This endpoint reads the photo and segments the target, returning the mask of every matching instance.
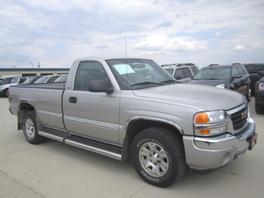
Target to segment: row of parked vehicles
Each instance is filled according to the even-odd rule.
[[[12,85],[13,86],[21,84],[28,85],[50,83],[59,83],[66,82],[67,75],[65,74],[61,75],[42,75],[25,77],[17,76],[8,77],[4,77],[0,78],[0,96],[3,96],[8,97],[9,93],[9,89]]]
[[[255,104],[256,112],[260,114],[264,114],[264,93],[263,86],[264,68],[264,64],[244,64],[235,63],[231,65],[223,65],[213,64],[198,70],[197,66],[191,63],[187,63],[185,64],[180,64],[162,65],[163,68],[174,77],[178,81],[187,83],[214,86],[218,88],[224,88],[236,91],[244,95],[249,102],[250,100],[250,96],[256,95],[255,99]]]

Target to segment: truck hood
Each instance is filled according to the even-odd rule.
[[[212,86],[216,86],[221,84],[225,84],[225,85],[227,84],[225,80],[192,80],[187,83],[194,84],[198,84]]]
[[[244,96],[236,92],[230,90],[217,88],[213,87],[200,85],[190,84],[175,84],[171,85],[167,85],[137,90],[134,90],[134,94],[139,97],[143,97],[152,100],[157,100],[164,103],[168,102],[177,105],[182,106],[184,105],[197,110],[220,110],[218,109],[228,110],[236,107],[245,103],[246,102]]]

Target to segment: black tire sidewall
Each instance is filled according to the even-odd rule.
[[[166,135],[158,134],[156,134],[155,131],[156,130],[152,131],[154,129],[147,129],[139,133],[134,139],[132,143],[131,152],[132,162],[137,173],[147,182],[153,185],[161,187],[165,187],[170,185],[174,183],[174,182],[178,177],[180,173],[179,172],[179,160],[184,160],[177,155],[177,147],[176,142],[172,145],[172,141],[167,138]],[[166,174],[161,177],[154,177],[148,174],[141,166],[139,159],[139,151],[142,145],[147,142],[153,142],[159,144],[166,152],[168,157],[169,163],[169,168]],[[170,131],[164,130],[161,131],[165,133],[170,133]]]
[[[25,113],[24,117],[23,118],[23,132],[25,137],[27,141],[33,144],[36,142],[38,134],[37,126],[35,118],[36,117],[32,114],[34,113]],[[25,123],[27,119],[31,119],[34,125],[35,131],[34,136],[35,137],[31,138],[27,135],[25,127]]]
[[[258,104],[255,100],[255,110],[257,114],[264,114],[264,105]]]
[[[135,161],[137,169],[137,172],[140,172],[140,175],[142,175],[144,179],[146,178],[148,182],[153,183],[162,183],[167,180],[172,175],[173,169],[173,163],[172,158],[166,147],[161,142],[156,140],[157,139],[148,138],[147,138],[140,140],[136,145],[136,150],[137,156]],[[150,175],[146,172],[144,170],[141,166],[138,155],[140,149],[143,144],[147,142],[152,142],[156,143],[163,148],[166,152],[168,157],[169,163],[169,168],[167,172],[164,176],[160,177],[161,178],[154,177]]]

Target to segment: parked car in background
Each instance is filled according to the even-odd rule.
[[[264,114],[264,77],[262,77],[255,85],[255,107],[256,113],[260,114]]]
[[[117,59],[86,58],[76,60],[72,65],[66,83],[59,83],[11,87],[9,100],[11,113],[17,115],[17,125],[19,130],[23,130],[26,140],[32,144],[42,143],[47,137],[72,146],[84,149],[122,161],[130,160],[138,173],[143,179],[151,184],[164,187],[183,177],[188,167],[203,170],[221,167],[242,155],[248,150],[252,150],[257,140],[254,121],[250,116],[246,99],[242,95],[230,90],[218,89],[207,86],[194,85],[179,83],[152,60],[146,59]]]
[[[247,99],[248,100],[250,100],[250,78],[248,73],[244,66],[239,64],[235,64],[237,65],[226,65],[228,66],[215,65],[207,67],[202,68],[193,78],[192,80],[187,83],[198,84],[213,86],[220,88],[224,88],[233,90],[238,92],[244,95]]]
[[[255,64],[251,63],[253,64],[245,64],[245,66],[247,70],[250,75],[251,82],[250,85],[251,91],[251,95],[254,96],[255,94],[255,86],[256,82],[260,80],[264,75],[264,64]]]
[[[199,70],[197,66],[191,63],[183,63],[181,64],[174,64],[162,65],[163,70],[164,69],[170,74],[177,80],[181,82],[185,82],[191,79]]]
[[[59,77],[53,82],[58,83],[66,82],[67,78],[67,75],[65,74],[66,75],[62,75]]]
[[[31,76],[26,79],[28,80],[26,80],[21,84],[29,85],[30,84],[34,84],[34,82],[38,80],[38,79],[42,77],[43,76]]]
[[[58,75],[45,75],[47,76],[43,76],[34,82],[33,84],[39,84],[48,83],[52,83],[60,76]]]
[[[0,93],[1,97],[2,96],[8,97],[9,93],[9,88],[12,86],[23,83],[27,78],[26,77],[22,77],[17,76],[13,77],[7,77],[1,78]]]

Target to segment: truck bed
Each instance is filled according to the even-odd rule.
[[[35,108],[39,120],[42,124],[46,126],[60,129],[64,129],[63,121],[62,116],[63,116],[62,109],[62,102],[65,84],[66,83],[50,83],[46,84],[25,85],[21,84],[10,88],[10,107],[13,113],[17,114],[19,110],[20,104],[26,101],[30,101],[31,105]]]
[[[21,84],[13,87],[25,88],[29,88],[44,89],[54,89],[63,90],[65,87],[65,83],[42,83],[44,84],[39,84],[25,85]]]

